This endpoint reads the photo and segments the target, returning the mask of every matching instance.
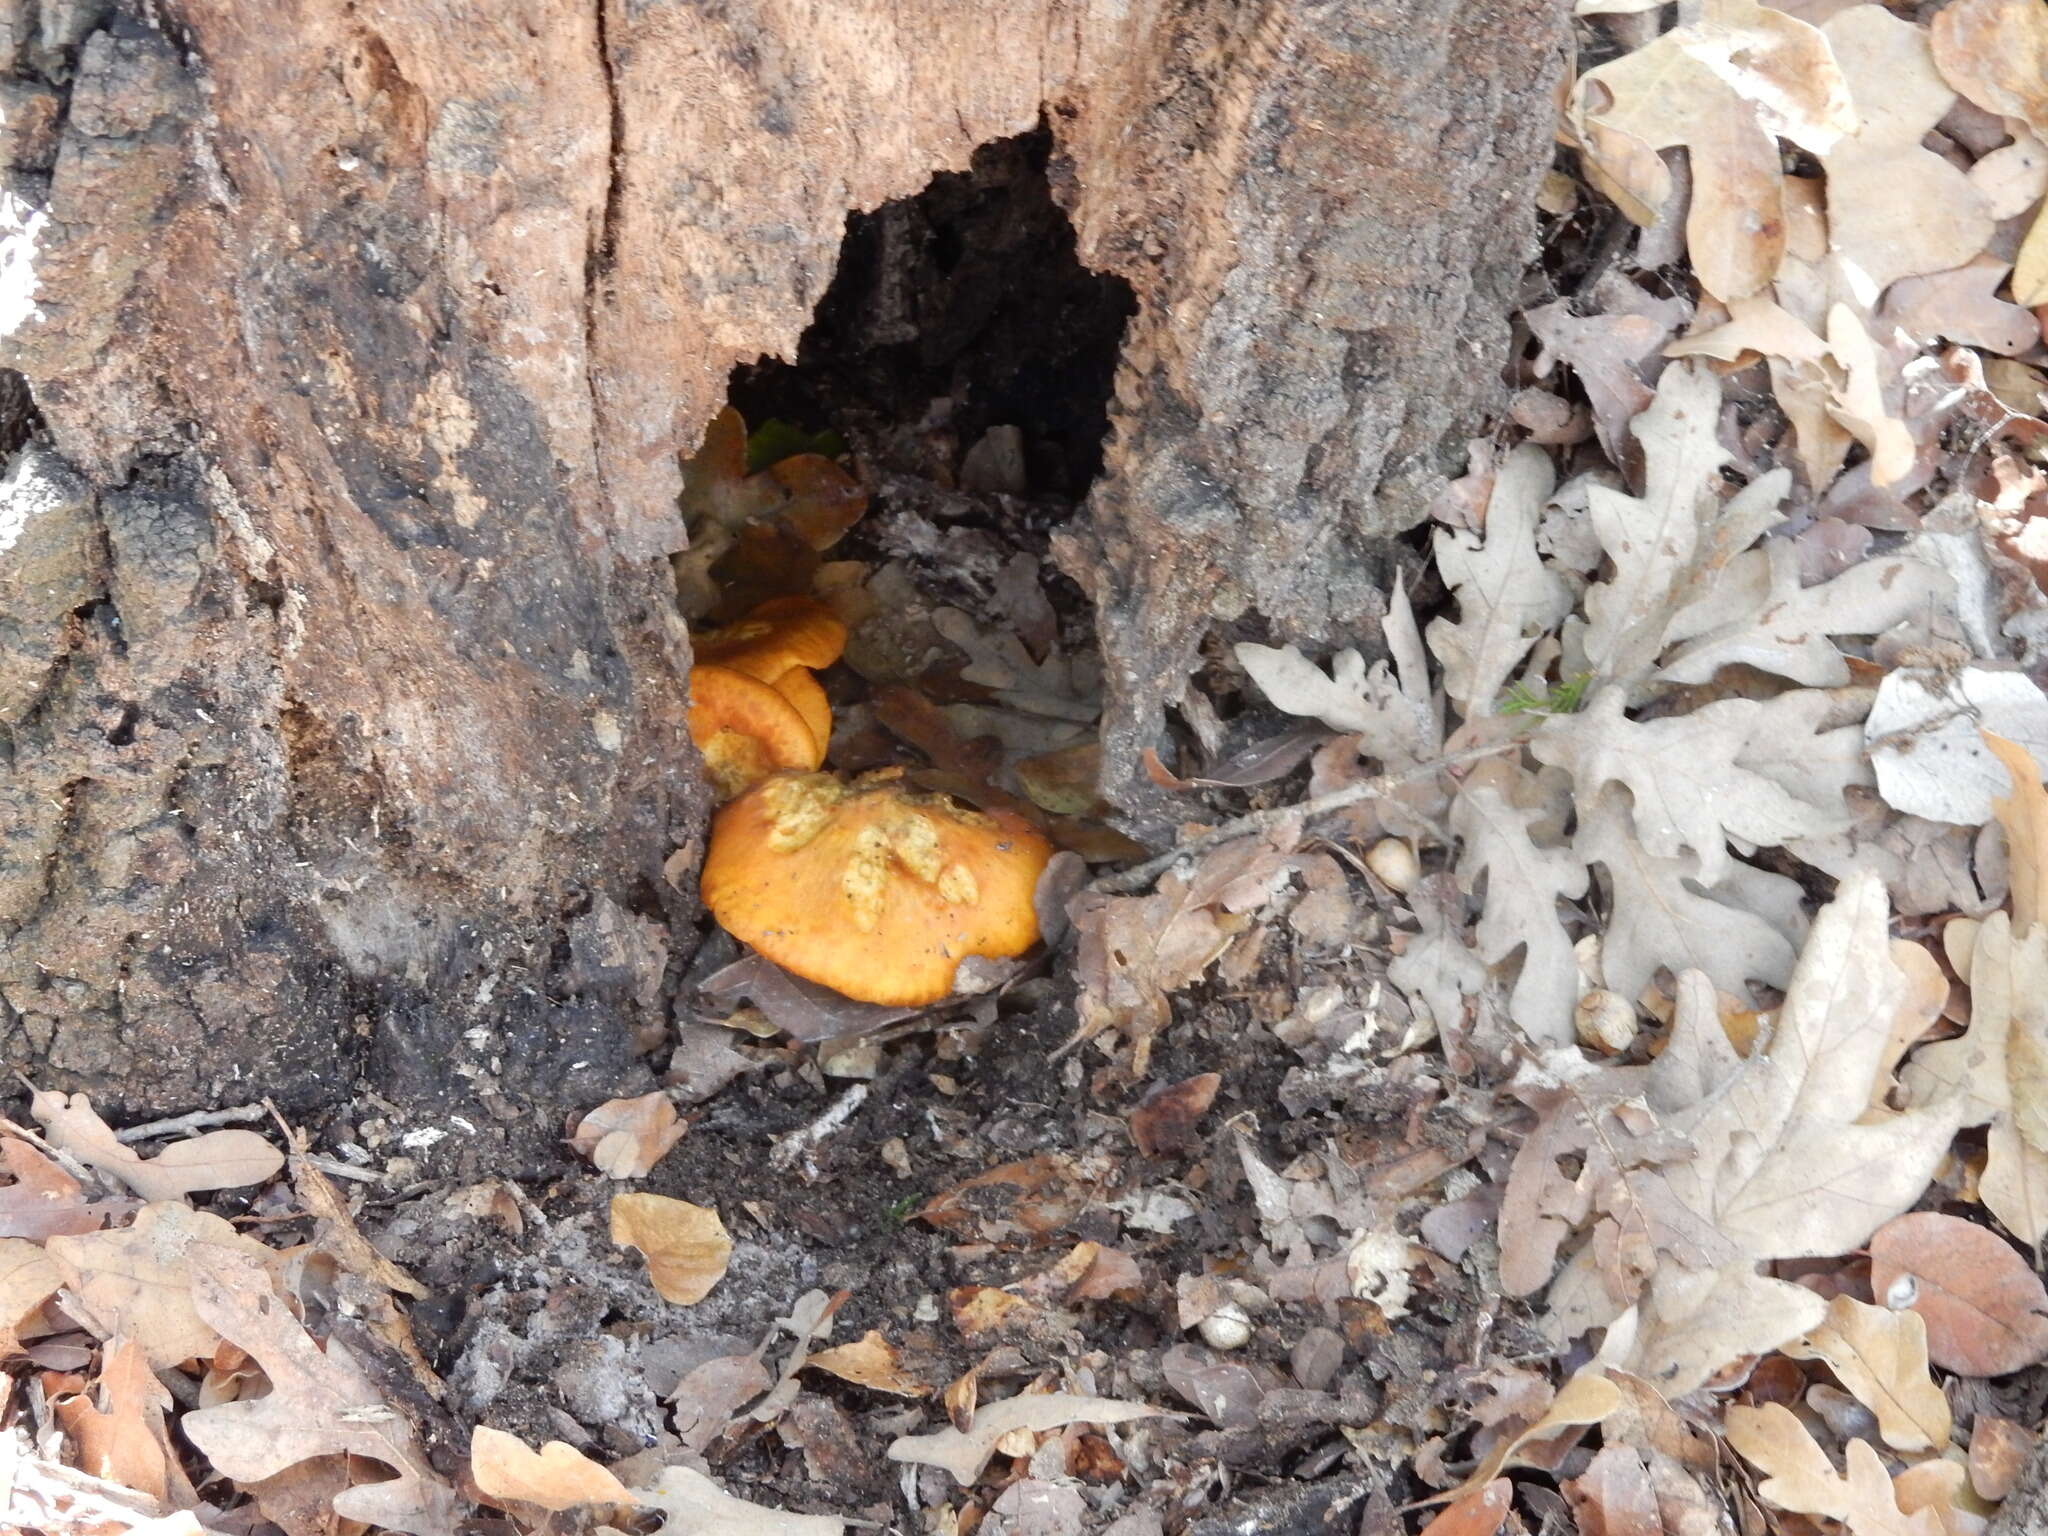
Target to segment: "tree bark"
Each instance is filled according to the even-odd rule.
[[[790,352],[832,272],[844,222],[1048,116],[1082,261],[1127,279],[1139,300],[1118,375],[1104,477],[1058,552],[1097,603],[1108,674],[1110,789],[1142,811],[1137,749],[1154,741],[1209,625],[1257,613],[1287,637],[1348,637],[1376,613],[1383,556],[1494,399],[1567,30],[1554,0],[1016,0],[995,10],[943,0],[707,6],[669,0],[5,0],[0,5],[0,149],[11,168],[0,267],[0,363],[25,375],[41,417],[0,502],[0,1043],[41,1079],[158,1110],[266,1091],[291,1106],[341,1098],[358,1078],[492,1093],[502,1078],[544,1080],[558,1096],[616,1079],[632,1022],[659,1018],[686,919],[704,805],[681,723],[689,655],[663,556],[680,546],[679,471],[738,361]]]

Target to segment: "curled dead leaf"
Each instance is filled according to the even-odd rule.
[[[655,1092],[628,1099],[611,1099],[586,1113],[570,1137],[570,1146],[607,1176],[621,1180],[644,1178],[689,1129],[666,1094]]]
[[[898,1351],[879,1331],[869,1330],[861,1339],[811,1354],[804,1362],[806,1367],[820,1369],[841,1379],[872,1390],[898,1396],[917,1397],[929,1394],[933,1388],[908,1373],[903,1367]]]
[[[628,1503],[633,1497],[615,1475],[562,1441],[549,1441],[536,1452],[513,1435],[480,1424],[471,1431],[471,1471],[477,1487],[492,1502],[532,1504],[553,1513],[589,1504]]]
[[[650,1281],[663,1299],[685,1306],[701,1301],[725,1274],[732,1250],[732,1241],[715,1210],[647,1192],[615,1195],[610,1205],[612,1242],[639,1250],[647,1261]]]

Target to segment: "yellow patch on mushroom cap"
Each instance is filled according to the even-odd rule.
[[[1032,895],[1053,849],[1025,820],[1005,811],[979,813],[940,795],[913,793],[897,773],[887,770],[850,783],[831,774],[779,774],[723,808],[714,820],[702,877],[702,899],[723,927],[788,971],[862,1001],[911,1007],[937,1001],[951,992],[958,963],[969,955],[1006,959],[1025,952],[1039,937]]]
[[[775,772],[788,769],[816,769],[823,761],[823,747],[795,705],[774,688],[744,674],[714,665],[700,665],[692,670],[688,729],[705,761],[707,773],[722,800],[728,800]]]

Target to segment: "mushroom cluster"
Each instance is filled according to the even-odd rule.
[[[727,805],[715,817],[701,880],[702,900],[723,928],[787,971],[863,1002],[920,1007],[949,995],[960,961],[970,956],[998,959],[1019,956],[1039,938],[1033,894],[1053,848],[1033,827],[1014,812],[969,810],[945,795],[914,792],[899,769],[883,769],[851,781],[830,773],[776,773]]]
[[[814,770],[822,765],[831,733],[830,705],[814,671],[836,662],[845,645],[846,628],[830,610],[809,597],[783,597],[763,603],[741,621],[697,636],[688,725],[720,801],[730,800],[770,774],[782,770]]]
[[[846,625],[826,605],[790,591],[809,586],[820,556],[865,511],[866,495],[844,469],[818,453],[797,453],[750,474],[745,423],[730,409],[716,420],[686,471],[685,511],[692,514],[692,549],[676,559],[680,601],[687,618],[740,613],[738,620],[695,633],[688,726],[718,800],[701,877],[703,903],[726,930],[784,970],[863,1002],[914,1008],[949,996],[964,958],[1013,959],[1040,938],[1033,896],[1053,848],[1030,821],[1010,809],[974,810],[945,795],[917,791],[896,768],[850,778],[822,770],[834,728],[830,702],[815,673],[838,662],[848,640]],[[782,594],[746,607],[763,590]]]

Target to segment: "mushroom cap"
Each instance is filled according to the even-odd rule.
[[[803,718],[818,742],[821,754],[829,748],[832,726],[831,708],[824,690],[810,670],[803,667],[791,667],[769,685],[792,704]]]
[[[700,884],[705,905],[726,930],[786,970],[857,1000],[902,1007],[938,1002],[952,990],[958,964],[969,955],[1006,959],[1020,954],[1039,939],[1033,893],[1053,848],[1028,822],[1008,811],[971,811],[945,796],[911,791],[895,769],[851,781],[824,773],[774,775],[722,809],[714,819]]]
[[[772,773],[787,769],[815,769],[822,763],[824,748],[798,708],[772,687],[748,675],[721,666],[701,665],[692,668],[688,729],[704,758],[708,775],[722,800],[730,799]]]
[[[758,605],[742,620],[699,634],[693,642],[697,658],[772,684],[793,667],[820,669],[838,660],[846,645],[847,633],[844,623],[825,605],[805,595],[774,598]]]

